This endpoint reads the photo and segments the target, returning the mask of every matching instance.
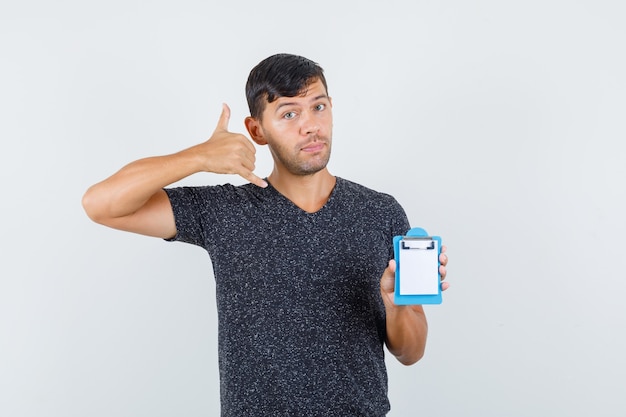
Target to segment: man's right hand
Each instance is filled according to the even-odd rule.
[[[93,221],[113,228],[156,237],[168,238],[175,235],[176,227],[171,205],[164,188],[182,179],[199,172],[209,172],[221,174],[236,174],[260,187],[267,187],[267,183],[253,173],[255,165],[255,146],[245,135],[228,132],[230,109],[225,103],[217,127],[209,140],[176,153],[168,155],[144,158],[130,163],[108,178],[90,187],[85,194],[82,201],[86,213]]]
[[[230,109],[228,105],[224,104],[217,126],[209,140],[198,146],[201,150],[206,162],[205,171],[222,174],[235,174],[260,187],[267,187],[268,183],[253,173],[255,166],[255,157],[256,149],[252,141],[242,134],[229,132],[228,128],[230,117]]]

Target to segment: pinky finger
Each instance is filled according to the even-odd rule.
[[[268,186],[268,183],[264,180],[253,173],[251,173],[246,176],[245,175],[241,175],[243,178],[254,184],[258,186],[258,187],[265,188]]]

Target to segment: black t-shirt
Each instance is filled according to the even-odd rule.
[[[384,362],[385,314],[379,288],[380,279],[389,259],[393,258],[392,236],[405,234],[409,227],[405,212],[394,198],[338,177],[336,185],[327,203],[316,213],[304,212],[270,185],[264,189],[251,184],[232,186],[183,187],[167,189],[176,220],[177,234],[173,239],[204,247],[210,255],[216,282],[219,334],[220,391],[222,416],[384,416],[389,410],[386,367]]]

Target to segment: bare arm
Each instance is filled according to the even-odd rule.
[[[205,172],[237,174],[262,188],[268,184],[253,173],[255,160],[255,147],[247,137],[227,131],[231,111],[225,104],[216,129],[208,141],[173,154],[142,159],[132,162],[105,180],[90,187],[83,197],[82,204],[87,214],[93,221],[113,228],[156,237],[167,238],[173,237],[176,233],[174,218],[169,200],[163,188],[197,172]]]
[[[381,293],[385,306],[386,312],[387,348],[404,366],[413,364],[422,358],[425,350],[428,326],[422,305],[415,305],[399,306],[393,303],[395,284],[395,261],[391,260],[381,279]],[[441,266],[440,271],[442,279],[445,279],[448,259],[444,253],[446,249],[444,245],[440,259]],[[444,282],[442,286],[442,290],[448,289],[448,284]]]

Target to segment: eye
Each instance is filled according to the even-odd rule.
[[[315,110],[318,111],[323,111],[326,107],[326,105],[324,104],[319,104],[315,106]]]
[[[287,119],[291,119],[295,118],[296,114],[296,113],[292,111],[293,112],[288,112],[283,115],[283,118]]]

